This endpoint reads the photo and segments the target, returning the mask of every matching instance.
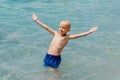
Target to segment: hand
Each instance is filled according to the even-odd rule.
[[[33,20],[35,20],[35,22],[38,18],[34,13],[32,16]]]
[[[97,30],[99,28],[96,26],[94,27],[92,27],[89,31],[89,32],[93,32]]]

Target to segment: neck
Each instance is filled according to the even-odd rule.
[[[59,33],[59,36],[63,37],[67,35],[68,34],[63,34]]]

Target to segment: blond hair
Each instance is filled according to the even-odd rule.
[[[65,25],[70,27],[71,26],[70,21],[66,20],[64,20],[60,22],[65,24]]]

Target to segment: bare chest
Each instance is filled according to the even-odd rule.
[[[63,37],[55,36],[52,41],[51,44],[52,46],[61,47],[62,48],[63,47],[68,43],[69,39],[67,37]]]

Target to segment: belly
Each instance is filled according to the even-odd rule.
[[[53,46],[55,47],[50,47],[48,51],[49,54],[56,55],[60,55],[63,48],[61,47],[57,47]]]

